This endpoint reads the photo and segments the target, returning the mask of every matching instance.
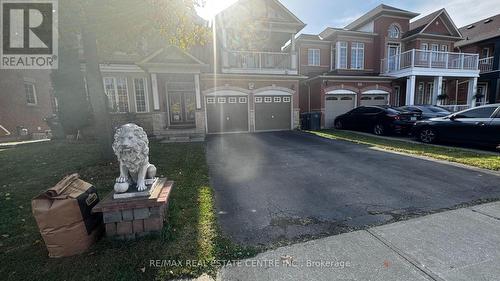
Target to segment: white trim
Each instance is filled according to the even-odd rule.
[[[248,96],[248,94],[243,92],[241,92],[234,90],[221,90],[219,91],[212,92],[210,93],[204,95],[206,96]]]
[[[285,91],[279,90],[267,90],[259,92],[255,94],[253,95],[255,96],[290,96],[294,95],[290,93]]]
[[[195,93],[196,109],[201,109],[201,99],[200,82],[200,78],[199,80],[200,75],[199,74],[195,74],[194,76],[195,82]]]
[[[371,95],[369,94],[378,95],[385,95],[383,94],[388,95],[389,93],[389,92],[382,90],[376,89],[372,89],[374,90],[370,90],[360,93],[363,95],[367,94]]]
[[[345,89],[339,89],[331,91],[325,93],[325,95],[356,95],[357,93],[353,91]]]
[[[151,73],[151,81],[152,81],[151,85],[153,96],[153,109],[156,110],[160,110],[159,98],[158,87],[157,74],[155,73]]]
[[[114,72],[133,73],[146,73],[143,69],[136,65],[118,64],[99,64],[99,68],[101,72]]]

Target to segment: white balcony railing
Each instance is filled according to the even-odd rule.
[[[296,71],[296,64],[292,63],[292,60],[296,60],[296,56],[290,53],[278,52],[267,52],[245,51],[223,50],[222,53],[222,67],[224,72],[240,72],[249,73],[254,72],[258,73],[262,72],[277,73],[285,73]]]
[[[479,54],[460,53],[444,52],[425,50],[412,49],[403,53],[391,56],[382,60],[382,68],[381,66],[382,73],[389,74],[392,72],[413,68],[441,69],[462,70],[478,70]]]
[[[493,69],[493,56],[490,57],[479,59],[479,69],[481,73],[484,72],[492,71]]]
[[[441,107],[446,109],[451,112],[456,112],[464,110],[469,108],[470,107],[469,105],[465,105],[461,104],[462,105],[455,104],[457,105],[438,105]]]

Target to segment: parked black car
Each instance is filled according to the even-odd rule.
[[[427,143],[433,143],[439,141],[473,144],[497,147],[500,145],[500,104],[491,104],[461,111],[445,117],[434,118],[417,122],[412,130],[414,136],[421,141]]]
[[[412,112],[421,113],[422,117],[422,119],[428,119],[438,117],[444,117],[449,115],[453,113],[441,107],[432,105],[413,105],[411,106],[403,106],[398,108],[402,110]]]
[[[387,106],[360,106],[344,114],[337,117],[334,122],[335,129],[348,129],[372,132],[377,135],[382,135],[390,133],[408,133],[415,122],[421,118],[421,114],[417,113],[409,112]]]

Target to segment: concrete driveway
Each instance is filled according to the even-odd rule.
[[[367,146],[341,141],[329,140],[299,132],[275,132],[269,133],[208,136],[207,155],[212,185],[215,191],[218,216],[223,232],[236,242],[253,245],[267,245],[328,235],[385,223],[407,216],[416,216],[482,199],[500,198],[500,177],[490,174],[426,160],[375,150]]]

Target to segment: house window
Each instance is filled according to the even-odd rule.
[[[218,99],[218,103],[222,104],[226,103],[226,98],[224,97],[219,97]]]
[[[148,110],[147,102],[146,85],[146,79],[144,78],[134,78],[135,101],[136,103],[136,112],[147,112]]]
[[[290,97],[283,97],[283,102],[287,103],[290,102]]]
[[[229,97],[229,103],[237,103],[237,98],[235,97]]]
[[[338,50],[337,54],[338,56],[337,61],[338,63],[337,68],[344,69],[348,68],[347,67],[347,42],[338,42],[337,45],[337,50]]]
[[[127,78],[125,77],[119,77],[116,79],[117,91],[117,95],[118,101],[117,99],[118,108],[118,112],[123,112],[121,113],[129,112],[128,90],[127,83]]]
[[[247,98],[245,97],[240,97],[239,99],[239,103],[247,103]]]
[[[420,59],[426,61],[428,58],[428,44],[426,43],[422,43],[421,45],[421,49],[422,51],[420,55]]]
[[[117,107],[116,100],[116,87],[115,78],[111,77],[105,77],[104,79],[103,77],[104,83],[105,93],[108,99],[108,107],[111,111],[115,112]]]
[[[432,60],[435,61],[438,59],[439,54],[437,53],[439,50],[439,45],[437,44],[433,44],[431,45],[432,55]]]
[[[363,69],[364,67],[364,43],[353,42],[351,45],[351,68],[354,69]]]
[[[308,49],[308,65],[313,66],[319,66],[320,64],[320,49]]]
[[[262,97],[255,97],[255,103],[262,103]]]
[[[448,52],[448,45],[441,45],[441,51],[444,52]]]
[[[272,102],[272,98],[270,97],[264,97],[264,102],[267,103],[271,103]]]
[[[274,97],[274,102],[276,103],[280,103],[281,101],[281,97]]]
[[[207,98],[207,104],[215,104],[215,99],[216,98],[211,97]]]
[[[389,27],[388,32],[388,37],[391,38],[396,39],[400,37],[400,29],[394,24],[393,24]]]
[[[36,105],[37,103],[37,98],[36,93],[35,84],[31,82],[26,82],[25,80],[24,85],[24,87],[26,96],[26,100],[27,104],[32,105]]]
[[[487,48],[483,48],[482,51],[482,58],[486,58],[489,57],[489,49]]]

